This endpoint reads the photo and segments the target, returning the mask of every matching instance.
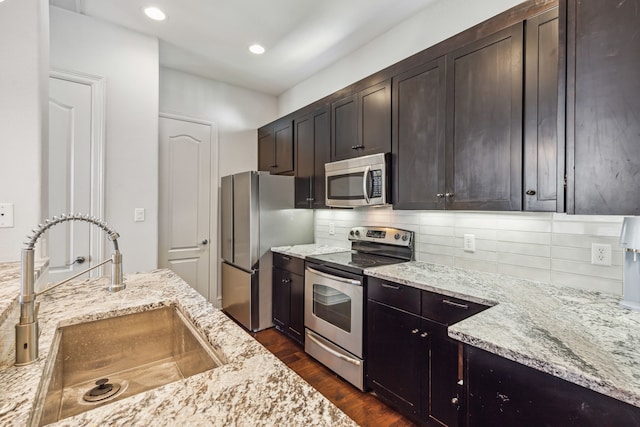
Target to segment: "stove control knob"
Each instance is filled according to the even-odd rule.
[[[352,230],[351,229],[349,233],[352,237],[354,235],[354,231]]]
[[[407,234],[405,234],[402,236],[402,240],[404,241],[407,241],[409,237]]]
[[[399,240],[400,238],[400,234],[398,233],[397,232],[394,236],[395,240]]]
[[[355,233],[356,236],[360,236],[360,231],[358,230],[356,230]]]

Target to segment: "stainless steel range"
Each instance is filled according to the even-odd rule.
[[[409,261],[413,259],[414,232],[386,227],[370,227],[363,226],[350,229],[349,239],[352,243],[352,251],[308,257],[305,275],[305,351],[361,390],[364,390],[364,365],[363,342],[365,295],[364,288],[365,284],[364,269]]]

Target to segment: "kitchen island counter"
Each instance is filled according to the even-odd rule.
[[[449,296],[487,305],[492,307],[449,327],[448,335],[457,340],[636,406],[640,406],[640,313],[619,307],[620,296],[581,290],[509,277],[504,275],[478,272],[417,261],[368,269],[364,274]]]
[[[0,415],[0,425],[28,425],[35,405],[36,396],[56,328],[61,326],[154,309],[175,304],[206,338],[226,363],[219,367],[100,407],[76,416],[62,420],[53,425],[252,425],[298,425],[355,426],[354,422],[330,402],[287,367],[242,329],[169,270],[159,270],[148,273],[125,275],[126,290],[110,294],[106,289],[108,278],[70,282],[40,297],[40,358],[36,363],[22,367],[13,366],[14,351],[9,351],[0,362],[0,408],[9,403],[16,403],[15,408],[4,415]],[[4,306],[14,306],[2,325],[2,341],[13,340],[13,325],[17,322],[18,306],[10,302]],[[14,279],[8,279],[8,286],[15,286]]]

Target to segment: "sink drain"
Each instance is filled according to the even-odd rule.
[[[116,383],[108,383],[108,378],[102,378],[95,382],[96,386],[83,395],[83,400],[89,402],[99,402],[114,396],[120,389],[122,387]]]

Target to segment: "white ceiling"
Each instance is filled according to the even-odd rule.
[[[158,37],[160,41],[160,65],[169,67],[270,94],[278,95],[370,41],[436,0],[150,0],[50,0],[50,4]],[[144,16],[142,9],[150,5],[160,7],[169,16],[165,22],[154,22]],[[253,55],[246,50],[252,43],[260,43],[268,50],[262,55]]]

